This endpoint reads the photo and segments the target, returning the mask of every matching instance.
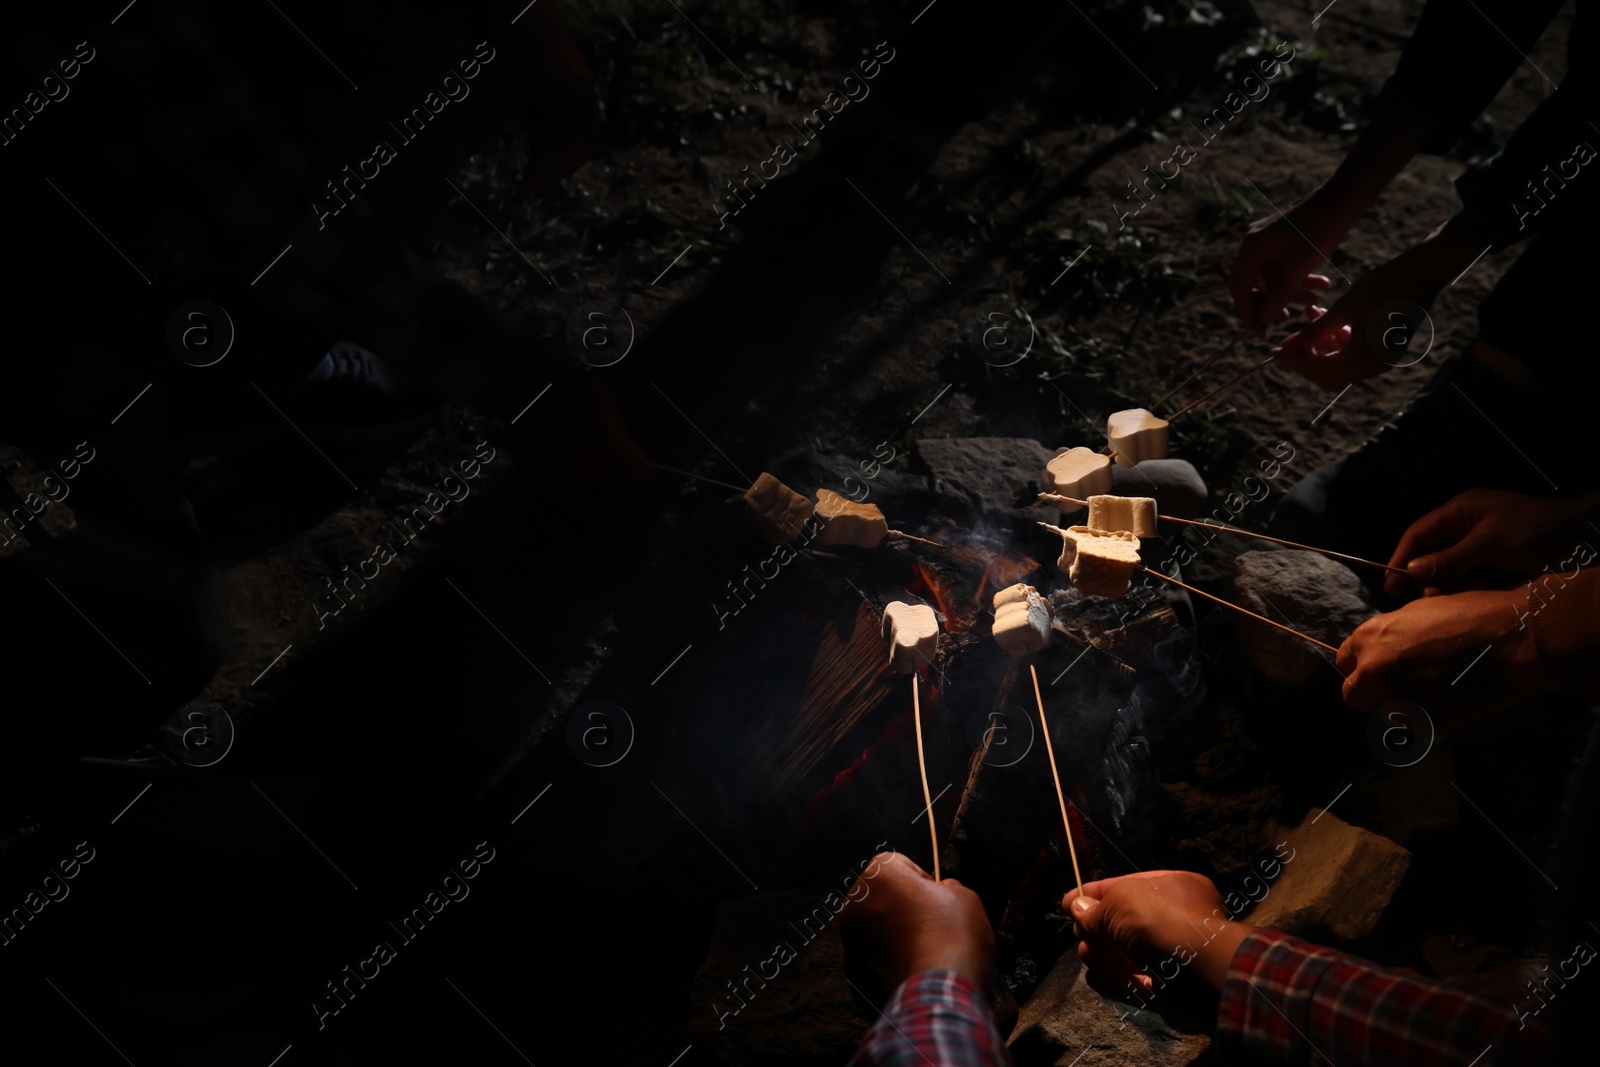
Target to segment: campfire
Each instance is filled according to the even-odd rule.
[[[802,483],[814,500],[768,471],[740,495],[748,518],[768,542],[793,546],[804,577],[762,595],[769,619],[789,621],[785,641],[754,625],[725,638],[749,663],[789,662],[797,652],[809,662],[785,669],[798,681],[799,703],[755,720],[737,741],[721,740],[736,756],[728,790],[748,821],[750,847],[761,848],[764,881],[822,891],[826,872],[854,869],[881,846],[900,850],[937,876],[958,877],[983,899],[1001,943],[996,1001],[1011,1019],[1064,951],[1072,958],[1061,894],[1086,880],[1161,866],[1186,865],[1225,878],[1258,862],[1266,806],[1260,802],[1224,849],[1204,841],[1189,808],[1206,802],[1174,791],[1198,754],[1216,750],[1215,724],[1197,713],[1209,700],[1200,627],[1219,634],[1218,604],[1257,640],[1267,631],[1312,652],[1334,648],[1325,640],[1184,581],[1169,549],[1191,528],[1247,534],[1216,522],[1195,520],[1205,499],[1192,466],[1166,457],[1167,420],[1135,410],[1114,421],[1110,449],[1047,449],[1031,441],[940,442],[917,453],[930,472],[929,492],[881,493],[874,503],[849,500],[827,485]],[[785,906],[793,930],[817,899],[798,892],[726,904],[695,989],[718,996],[716,1011],[691,1013],[691,1026],[734,1062],[781,1047],[814,1048],[790,1033],[798,1023],[770,999],[746,996],[735,1028],[728,993],[741,969],[723,954],[767,936]],[[952,454],[1000,447],[1025,458],[1008,466],[999,508],[974,507],[961,481],[974,462]],[[809,1024],[852,1039],[872,1019],[845,986],[832,1006],[807,1009]],[[1046,521],[1088,508],[1083,523],[1065,528]],[[839,981],[817,968],[806,981],[837,987]],[[1159,472],[1146,496],[1129,482]]]

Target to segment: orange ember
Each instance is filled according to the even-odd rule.
[[[950,591],[945,588],[934,572],[919,561],[914,561],[911,565],[915,580],[908,586],[908,591],[917,594],[926,594],[945,617],[947,632],[962,632],[956,621],[957,617],[953,609],[955,598]]]

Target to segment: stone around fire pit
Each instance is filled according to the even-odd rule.
[[[875,449],[862,448],[859,455],[848,455],[803,449],[785,454],[771,461],[774,468],[791,485],[804,489],[830,488],[849,498],[877,503],[890,517],[905,518],[904,508],[924,503],[929,489],[929,479],[924,475],[908,471],[913,459],[907,451],[896,451],[885,444]]]
[[[1017,1067],[1069,1067],[1090,1047],[1093,1052],[1082,1063],[1113,1067],[1174,1067],[1218,1063],[1208,1035],[1179,1033],[1151,1008],[1134,1014],[1137,1004],[1126,1005],[1104,998],[1085,984],[1083,967],[1074,953],[1064,954],[1019,1012],[1018,1022],[1008,1043]]]
[[[1053,505],[1036,502],[1033,498],[1041,488],[1040,476],[1053,453],[1035,440],[1022,438],[927,439],[916,442],[916,456],[932,475],[934,493],[959,507],[979,512],[996,513],[1022,519],[1049,520],[1059,513]]]
[[[1299,550],[1253,550],[1238,555],[1230,584],[1230,599],[1240,606],[1294,628],[1337,647],[1354,629],[1377,612],[1359,578],[1347,566],[1321,554]],[[1300,639],[1258,621],[1229,612],[1241,648],[1255,669],[1272,682],[1291,686],[1322,679],[1318,675],[1328,675],[1331,655]]]
[[[795,1067],[820,1063],[845,1063],[877,1015],[856,998],[846,978],[839,921],[820,898],[797,892],[776,892],[729,901],[720,905],[706,959],[692,981],[688,998],[688,1025],[695,1042],[710,1045],[720,1062]]]
[[[1300,825],[1279,837],[1287,846],[1277,850],[1279,857],[1289,857],[1267,894],[1245,918],[1249,923],[1300,936],[1330,938],[1350,944],[1371,937],[1393,901],[1409,869],[1411,854],[1385,837],[1348,824],[1328,812],[1313,808]]]
[[[1113,466],[1111,494],[1123,496],[1143,496],[1156,498],[1159,514],[1181,518],[1199,518],[1206,506],[1209,490],[1194,466],[1186,460],[1166,458],[1146,460],[1131,468]]]

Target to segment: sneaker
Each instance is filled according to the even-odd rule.
[[[338,441],[381,442],[402,438],[419,432],[443,415],[444,405],[408,371],[349,341],[335,343],[291,395],[277,402],[283,413],[309,436]]]
[[[192,445],[201,454],[226,455],[302,433],[315,441],[364,444],[387,444],[410,439],[442,416],[446,407],[413,374],[351,341],[336,342],[308,374],[281,394],[253,389],[227,406],[231,410],[211,412],[195,429]]]

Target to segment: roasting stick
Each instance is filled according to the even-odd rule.
[[[1149,409],[1152,413],[1174,395],[1181,391],[1250,336],[1251,332],[1247,331],[1237,337],[1203,363],[1200,367],[1181,383],[1170,390],[1163,396],[1154,402]]]
[[[661,470],[709,483],[743,494],[748,491],[748,487],[743,488],[715,479],[692,472],[652,462],[657,467]]]
[[[1083,882],[1074,843],[1071,825],[1068,819],[1064,796],[1054,755],[1052,743],[1040,690],[1036,667],[1030,664],[1031,673],[1053,777],[1074,872],[1080,897],[1083,895]]]
[[[945,547],[942,543],[908,534],[898,530],[890,529],[886,532],[888,537],[917,542],[935,547],[941,548]]]
[[[938,840],[926,770],[920,714],[919,676],[913,671],[914,724],[916,736],[919,767],[928,820],[933,860],[933,877],[936,882],[941,881]]]
[[[1213,529],[1267,541],[1286,546],[1314,552],[1351,562],[1408,575],[1404,569],[1327,549],[1286,540],[1259,533],[1217,523],[1183,519],[1157,513],[1158,521],[1174,522],[1192,526]],[[1050,493],[1039,493],[1042,499],[1087,506],[1086,500]],[[1048,528],[1060,532],[1056,527],[1041,523]]]
[[[1234,339],[1211,357],[1186,379],[1153,403],[1148,410],[1152,413],[1174,395],[1190,384],[1220,359],[1251,336],[1248,331]],[[1169,423],[1192,408],[1212,398],[1239,381],[1265,366],[1264,362],[1220,386],[1193,403],[1184,407],[1166,419]],[[1117,453],[1109,443],[1100,452],[1114,457]]]
[[[1157,576],[1190,592],[1199,595],[1231,609],[1270,625],[1322,648],[1337,655],[1339,649],[1292,628],[1265,617],[1233,603],[1198,589],[1155,569],[1140,565],[1140,569],[1150,574]]]
[[[1276,358],[1276,351],[1259,363],[1245,370],[1226,382],[1165,418],[1169,423],[1190,410],[1212,399],[1216,396],[1264,368]]]

